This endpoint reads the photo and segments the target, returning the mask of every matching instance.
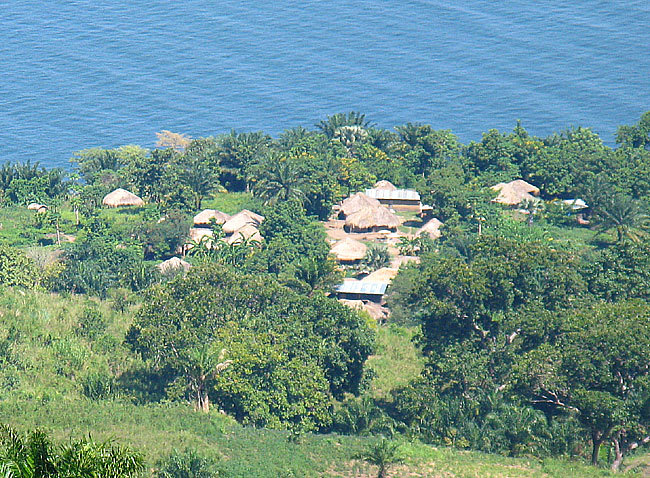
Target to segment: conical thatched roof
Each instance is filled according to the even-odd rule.
[[[261,242],[263,238],[257,228],[251,224],[247,224],[240,229],[233,233],[226,241],[230,244],[235,244],[241,242],[246,239],[253,240]]]
[[[417,231],[416,235],[419,236],[423,234],[428,234],[432,239],[436,239],[441,237],[441,233],[439,229],[443,224],[441,221],[436,218],[432,218]]]
[[[394,277],[398,274],[399,270],[398,268],[388,268],[384,267],[377,270],[362,279],[362,281],[373,282],[381,282],[390,283]]]
[[[365,193],[358,192],[343,201],[340,206],[340,211],[346,217],[359,211],[363,209],[381,207],[381,203],[376,199],[368,197]]]
[[[492,189],[499,192],[499,195],[492,201],[497,203],[515,206],[526,200],[535,200],[534,195],[539,195],[540,189],[520,179],[506,183],[502,183],[492,186]]]
[[[134,194],[124,189],[119,188],[108,194],[103,198],[102,204],[111,207],[136,206],[144,206],[144,201],[140,198]]]
[[[207,209],[197,214],[194,218],[194,226],[209,226],[213,219],[217,224],[221,225],[228,221],[232,217],[220,211],[211,209]]]
[[[161,273],[166,273],[170,271],[175,270],[183,268],[186,273],[190,269],[191,265],[187,262],[177,257],[174,257],[162,262],[156,266]]]
[[[345,227],[353,231],[364,231],[372,229],[396,229],[401,223],[401,219],[396,215],[392,213],[384,206],[374,207],[370,207],[362,209],[346,217]]]
[[[365,257],[367,246],[360,242],[348,237],[347,237],[334,244],[330,252],[340,261],[348,262],[361,260]]]
[[[397,190],[397,187],[395,186],[390,182],[386,180],[381,180],[376,183],[373,187],[374,189],[381,190],[390,190],[392,191]]]
[[[228,234],[232,234],[247,225],[251,225],[257,228],[263,221],[265,217],[245,209],[233,216],[227,221],[222,226],[224,233]]]
[[[516,190],[522,192],[528,193],[536,196],[540,194],[540,189],[533,185],[521,179],[518,179],[506,184],[508,184]]]

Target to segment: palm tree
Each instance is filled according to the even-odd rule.
[[[269,155],[266,160],[260,164],[260,169],[261,177],[254,189],[254,194],[265,200],[266,204],[274,204],[280,201],[286,201],[292,199],[296,199],[303,204],[306,199],[304,189],[306,185],[305,179],[299,175],[296,163],[283,157],[276,155]]]
[[[518,206],[521,210],[526,212],[528,215],[527,223],[529,227],[532,227],[534,221],[535,215],[541,211],[543,207],[543,203],[541,200],[534,198],[536,199],[526,199]]]
[[[195,400],[195,409],[208,413],[210,405],[207,384],[209,379],[212,379],[225,370],[232,364],[232,360],[225,360],[226,349],[217,350],[214,346],[206,344],[198,348],[191,350],[182,360],[185,373],[188,383],[188,387]]]
[[[326,260],[317,260],[313,258],[307,258],[301,261],[296,267],[296,277],[303,282],[308,285],[311,290],[310,296],[317,290],[330,291],[342,281],[342,274],[337,265],[336,261],[329,256]]]
[[[365,115],[358,112],[353,111],[347,114],[342,113],[338,113],[331,116],[327,116],[327,119],[319,122],[316,126],[330,139],[334,137],[337,130],[342,127],[349,126],[357,126],[366,129],[370,127],[371,123],[365,119]]]
[[[389,265],[391,260],[389,251],[385,245],[377,244],[370,244],[367,249],[365,257],[361,261],[362,265],[371,271],[374,271]]]
[[[378,473],[377,478],[388,478],[387,472],[389,465],[402,463],[404,460],[400,453],[400,445],[397,443],[383,438],[378,442],[371,446],[359,454],[358,457],[373,465],[378,466]]]
[[[356,144],[363,141],[368,138],[368,132],[361,126],[355,125],[347,126],[342,126],[336,129],[334,133],[333,140],[340,142],[345,148],[348,156],[353,156],[356,152]]]
[[[217,175],[213,168],[201,161],[194,161],[184,166],[182,176],[184,181],[194,194],[195,203],[194,205],[196,210],[201,210],[203,199],[211,194],[217,189],[218,183]]]
[[[411,256],[415,255],[420,249],[420,237],[411,237],[401,236],[399,242],[397,246],[401,254],[407,256]]]
[[[636,242],[640,242],[641,238],[645,233],[650,225],[650,217],[642,206],[640,202],[622,194],[617,194],[606,198],[598,205],[594,206],[594,221],[601,233],[615,228],[617,235],[617,242],[621,242],[626,238]]]
[[[0,477],[5,478],[87,477],[106,478],[124,478],[134,476],[144,470],[144,463],[142,455],[109,442],[97,443],[90,438],[84,438],[56,448],[43,431],[35,430],[23,436],[10,427],[0,425]]]

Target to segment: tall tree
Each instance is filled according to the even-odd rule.
[[[326,120],[322,120],[315,126],[330,139],[334,138],[338,130],[343,127],[359,127],[362,129],[368,129],[372,124],[365,118],[365,114],[353,111],[346,114],[344,113],[338,113],[331,116],[327,116]]]
[[[615,194],[603,197],[599,203],[593,205],[594,221],[599,229],[603,232],[615,229],[617,236],[617,242],[622,242],[625,238],[636,242],[640,242],[643,236],[650,226],[650,217],[640,202],[622,194]]]
[[[301,203],[305,201],[305,180],[300,174],[297,163],[293,159],[284,157],[278,154],[270,154],[257,167],[259,179],[253,191],[255,195],[265,200],[266,204],[274,204],[280,201],[297,200]]]

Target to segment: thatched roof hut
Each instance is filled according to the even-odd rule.
[[[398,274],[399,270],[398,268],[388,268],[384,267],[377,270],[371,273],[362,279],[362,281],[371,282],[381,282],[390,283],[394,277]]]
[[[251,211],[244,209],[230,218],[229,220],[225,222],[222,226],[224,233],[228,235],[234,233],[247,225],[251,225],[257,228],[263,221],[264,217]]]
[[[138,206],[144,206],[144,201],[140,198],[134,194],[124,189],[120,188],[108,194],[103,198],[102,204],[111,207]]]
[[[198,243],[205,237],[212,238],[214,237],[213,231],[209,229],[203,228],[191,228],[189,232],[189,236],[191,240]]]
[[[30,203],[27,207],[28,210],[33,210],[38,212],[42,212],[47,211],[48,207],[45,205],[37,203]]]
[[[230,244],[234,244],[239,243],[244,241],[242,240],[253,240],[261,242],[263,238],[257,228],[251,224],[247,224],[232,234],[226,241]]]
[[[533,185],[521,179],[511,181],[508,185],[518,191],[528,193],[533,195],[538,196],[540,192],[540,189]]]
[[[352,232],[361,232],[376,231],[384,229],[392,230],[396,230],[402,221],[399,217],[383,206],[377,207],[368,207],[360,210],[346,217],[345,225],[345,229]]]
[[[380,190],[387,190],[394,191],[398,189],[397,187],[390,182],[386,180],[379,180],[373,187],[373,189]]]
[[[187,262],[177,257],[174,257],[162,262],[156,266],[160,272],[164,274],[182,268],[186,273],[190,269],[191,265]]]
[[[376,199],[370,198],[365,193],[358,192],[346,199],[342,202],[339,209],[340,213],[344,218],[361,210],[371,208],[381,207],[381,203]]]
[[[439,229],[444,224],[436,218],[432,218],[417,231],[416,235],[419,236],[423,234],[427,234],[433,239],[437,239],[441,237],[441,233]]]
[[[330,252],[341,262],[353,262],[358,261],[364,258],[368,247],[364,244],[351,238],[347,237],[333,245]]]
[[[492,186],[492,190],[499,192],[498,196],[492,201],[494,202],[507,205],[515,206],[520,204],[526,200],[536,200],[535,196],[539,194],[540,190],[535,186],[530,184],[525,181],[519,179],[506,183],[500,183]]]
[[[222,225],[232,217],[220,211],[211,209],[206,209],[195,216],[193,221],[195,226],[210,226],[213,219],[217,224]]]
[[[366,311],[372,318],[379,322],[385,321],[389,317],[389,312],[387,308],[383,307],[379,304],[373,302],[360,300],[339,299],[338,302],[354,310],[362,311]]]

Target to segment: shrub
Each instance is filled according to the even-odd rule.
[[[33,261],[28,258],[21,252],[9,246],[0,245],[0,285],[11,286],[34,287],[37,282],[37,272],[35,267]]]
[[[157,463],[158,470],[155,475],[156,478],[211,478],[221,476],[214,461],[198,454],[195,450],[188,449],[183,452],[175,450],[167,457]]]

